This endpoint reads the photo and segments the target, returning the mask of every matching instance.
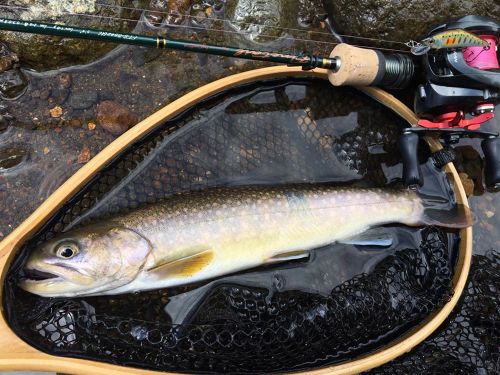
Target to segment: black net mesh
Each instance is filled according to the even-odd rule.
[[[409,236],[400,234],[401,228],[391,228],[400,235],[401,246],[386,254],[350,252],[345,264],[331,248],[317,252],[322,264],[333,265],[338,262],[350,272],[321,272],[314,281],[329,286],[327,294],[296,287],[282,288],[274,280],[271,288],[245,281],[252,272],[232,276],[204,286],[194,285],[118,296],[53,299],[42,298],[22,291],[16,285],[23,263],[33,246],[61,231],[108,215],[126,212],[147,203],[155,202],[174,193],[222,185],[265,184],[280,182],[356,181],[358,185],[381,186],[398,184],[401,170],[395,146],[403,121],[354,91],[333,89],[320,81],[288,81],[261,82],[258,87],[247,86],[216,97],[164,124],[162,128],[131,147],[96,176],[93,181],[59,211],[41,231],[30,240],[18,254],[6,278],[4,303],[9,324],[19,336],[34,346],[49,353],[165,371],[255,373],[307,369],[352,359],[386,345],[419,324],[449,299],[456,253],[457,236],[435,228],[415,229]],[[179,323],[166,311],[175,297],[197,291],[206,290]],[[442,190],[446,196],[450,189],[443,174],[424,165],[424,173],[431,173],[432,190]],[[287,272],[279,267],[253,273],[259,277],[279,278]]]
[[[491,251],[484,255],[474,255],[467,285],[458,305],[444,324],[429,338],[409,353],[383,366],[370,371],[371,374],[406,374],[410,373],[427,374],[499,374],[500,368],[500,253],[496,251]]]

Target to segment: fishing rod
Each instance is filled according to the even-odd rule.
[[[329,57],[322,57],[314,55],[281,53],[207,44],[158,36],[150,36],[131,33],[114,32],[96,29],[20,20],[0,18],[0,30],[30,33],[99,41],[150,47],[161,49],[168,49],[209,54],[214,55],[284,64],[292,66],[300,66],[305,70],[320,68],[328,69],[330,75],[330,81],[335,85],[376,85],[391,88],[398,88],[405,87],[413,76],[414,66],[411,58],[403,54],[386,54],[376,50],[359,48],[345,44],[338,44]]]
[[[416,98],[416,112],[421,117],[417,125],[423,126],[423,130],[406,129],[400,142],[404,165],[404,181],[407,186],[421,185],[422,181],[417,158],[418,135],[433,133],[440,137],[447,143],[456,143],[460,137],[479,137],[484,139],[482,143],[486,166],[486,186],[500,188],[500,140],[495,133],[482,132],[478,129],[481,124],[493,118],[495,105],[500,101],[500,73],[493,70],[499,67],[496,44],[500,34],[500,23],[484,17],[466,16],[453,23],[441,25],[430,32],[429,37],[438,32],[460,28],[488,38],[491,48],[487,50],[473,51],[474,47],[459,49],[444,49],[437,53],[423,55],[422,62],[427,82],[418,87]],[[207,44],[158,36],[151,36],[47,23],[0,18],[0,30],[4,30],[100,41],[208,54],[299,66],[306,70],[317,68],[327,69],[330,82],[335,86],[347,85],[356,86],[381,86],[387,88],[405,88],[415,76],[416,63],[409,55],[397,53],[387,54],[377,49],[361,48],[344,43],[338,43],[328,57],[300,54],[290,54]],[[466,60],[464,53],[480,53],[472,60]],[[465,116],[465,112],[472,112],[473,117],[468,120]]]
[[[285,64],[293,66],[301,66],[307,70],[312,69],[317,67],[334,70],[338,69],[338,59],[327,57],[320,57],[313,55],[298,55],[222,46],[207,44],[202,43],[156,36],[157,37],[128,33],[107,31],[98,29],[84,28],[47,23],[0,18],[0,29],[4,30],[64,37],[133,45],[166,49],[203,53],[214,55]]]

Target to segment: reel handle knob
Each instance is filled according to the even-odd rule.
[[[486,188],[500,188],[500,138],[496,137],[492,137],[482,141],[481,145],[484,155],[485,165],[484,169]]]
[[[416,188],[423,185],[423,180],[418,159],[418,146],[419,138],[417,134],[410,132],[405,132],[400,136],[399,143],[399,148],[401,153],[403,164],[403,179],[405,186],[412,188]]]

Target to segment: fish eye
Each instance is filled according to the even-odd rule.
[[[55,254],[60,258],[67,259],[69,259],[73,257],[77,254],[78,254],[79,250],[76,244],[72,243],[62,243],[57,246]]]

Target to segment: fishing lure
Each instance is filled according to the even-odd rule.
[[[479,47],[481,46],[486,49],[490,47],[489,42],[463,29],[453,29],[438,33],[424,39],[420,42],[412,41],[407,42],[406,45],[411,48],[411,52],[415,55],[422,55],[426,53],[431,49],[454,48],[470,47],[474,46]]]

